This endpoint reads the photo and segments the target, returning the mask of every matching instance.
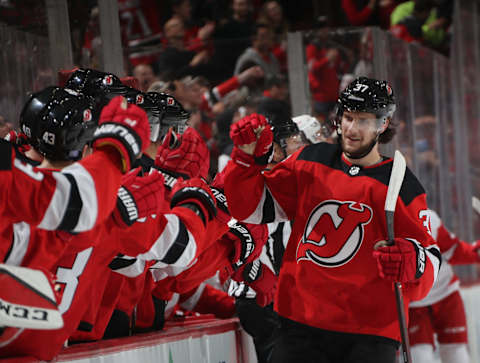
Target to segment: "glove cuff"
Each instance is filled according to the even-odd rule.
[[[93,144],[94,148],[100,148],[104,146],[113,146],[120,154],[122,158],[122,171],[127,172],[131,167],[135,159],[141,155],[142,151],[142,143],[141,139],[134,130],[127,126],[111,122],[107,122],[100,125],[96,130],[93,137]]]
[[[262,160],[263,156],[257,157],[255,157],[246,153],[237,147],[235,146],[231,154],[231,159],[237,164],[243,167],[247,168],[256,167],[261,171],[266,164],[267,163],[261,163],[265,160]],[[257,163],[257,159],[260,162],[260,163]],[[273,150],[273,145],[272,147],[272,152]]]
[[[185,204],[193,204],[199,208],[203,214],[205,223],[213,218],[216,214],[216,206],[215,202],[209,194],[204,190],[200,188],[196,187],[185,187],[176,192],[173,196],[170,204],[171,208]]]
[[[419,243],[417,241],[406,238],[405,240],[411,243],[412,244],[416,254],[416,261],[417,265],[415,271],[415,279],[419,279],[423,274],[425,272],[425,268],[427,261],[427,255],[425,251],[425,248]]]
[[[125,188],[122,186],[118,189],[117,198],[116,208],[113,215],[115,220],[118,225],[122,227],[126,227],[130,226],[138,219],[139,215],[138,207],[132,194]]]

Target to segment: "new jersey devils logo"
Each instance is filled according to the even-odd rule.
[[[301,240],[297,248],[297,261],[308,260],[321,266],[330,267],[340,266],[352,259],[359,249],[363,241],[364,235],[364,226],[371,221],[373,213],[371,207],[362,203],[350,201],[342,202],[334,200],[328,200],[323,202],[314,209],[309,217]]]

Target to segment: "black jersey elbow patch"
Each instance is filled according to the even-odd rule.
[[[181,220],[179,223],[179,230],[175,239],[175,240],[161,261],[167,264],[172,264],[178,261],[178,260],[184,252],[189,242],[189,236],[186,227]]]
[[[58,229],[66,231],[72,231],[77,225],[79,221],[81,212],[83,207],[83,201],[82,201],[77,183],[75,179],[72,175],[68,174],[64,174],[71,186],[69,198],[66,210]]]

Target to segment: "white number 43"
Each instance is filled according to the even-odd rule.
[[[42,137],[43,141],[50,145],[55,145],[55,134],[49,132],[45,132]]]

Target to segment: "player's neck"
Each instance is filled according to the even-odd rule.
[[[53,169],[60,170],[74,163],[71,161],[52,161],[45,158],[44,158],[40,165],[39,164],[38,168],[47,169]]]
[[[382,158],[379,152],[377,147],[374,147],[370,153],[363,157],[358,159],[350,158],[344,153],[344,158],[353,164],[365,167],[374,165],[382,161]]]

